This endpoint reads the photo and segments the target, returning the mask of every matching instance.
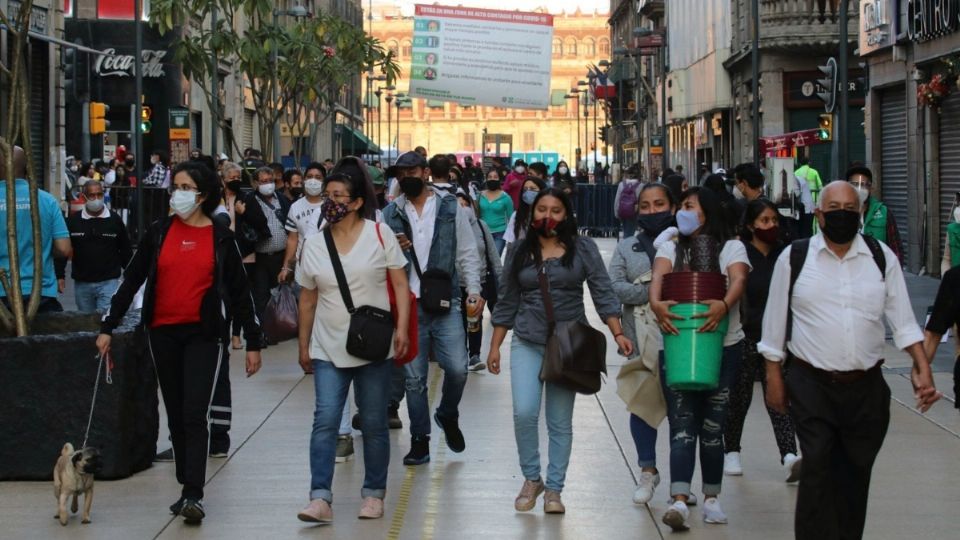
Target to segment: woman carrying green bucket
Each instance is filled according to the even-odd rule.
[[[699,439],[700,461],[704,496],[703,517],[706,523],[727,524],[727,518],[718,502],[723,476],[723,428],[729,402],[730,389],[737,378],[742,358],[743,335],[738,308],[750,267],[744,244],[732,238],[719,199],[712,191],[695,187],[683,192],[676,218],[678,229],[668,229],[658,239],[650,292],[650,304],[664,335],[665,352],[660,353],[661,380],[666,401],[670,428],[670,488],[673,502],[664,515],[662,521],[674,530],[686,530],[689,511],[687,507]],[[683,304],[667,299],[662,294],[666,274],[691,270],[689,262],[701,254],[692,253],[691,246],[709,244],[713,239],[719,248],[718,260],[712,264],[726,277],[726,291],[721,298]],[[711,381],[709,366],[701,358],[712,354],[720,361]]]

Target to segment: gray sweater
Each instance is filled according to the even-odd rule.
[[[557,321],[580,321],[587,323],[583,298],[583,287],[585,281],[588,286],[598,314],[605,322],[609,317],[620,316],[620,303],[614,294],[609,277],[595,242],[588,237],[578,237],[574,257],[570,267],[563,266],[560,259],[548,259],[545,263],[555,315]],[[545,345],[548,337],[546,314],[540,291],[537,270],[532,261],[525,261],[516,278],[512,269],[515,259],[515,251],[510,251],[503,269],[497,303],[491,324],[514,330],[514,336],[536,344]]]
[[[636,332],[634,312],[636,307],[646,304],[649,300],[648,284],[635,284],[636,279],[651,270],[651,264],[647,252],[640,246],[636,237],[629,237],[620,242],[612,256],[609,267],[609,274],[614,292],[619,300],[623,305],[623,318],[622,323],[624,335],[636,345]]]

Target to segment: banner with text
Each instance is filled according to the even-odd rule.
[[[545,109],[549,107],[553,27],[553,16],[549,14],[431,5],[416,5],[409,96],[417,98],[456,102],[464,106],[485,105],[508,108]]]

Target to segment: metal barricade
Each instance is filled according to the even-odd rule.
[[[136,214],[138,193],[135,186],[115,186],[108,187],[108,206],[120,215],[124,222],[131,240],[135,242],[139,239],[141,233],[137,229],[137,218]],[[143,225],[145,230],[155,221],[169,214],[169,193],[165,188],[144,186],[141,191],[143,198]]]
[[[590,236],[599,237],[617,236],[620,229],[620,222],[615,218],[614,201],[618,185],[610,184],[596,184],[578,183],[577,192],[573,201],[580,233]]]

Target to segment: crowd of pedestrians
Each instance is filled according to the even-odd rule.
[[[400,155],[388,170],[353,157],[311,163],[302,170],[264,163],[253,149],[238,163],[199,154],[171,169],[163,153],[154,153],[146,182],[168,190],[170,211],[151,225],[135,248],[129,242],[124,216],[107,202],[111,171],[78,185],[84,205],[66,219],[41,196],[43,274],[33,279],[30,242],[20,242],[24,290],[43,285],[42,308],[59,310],[56,256],[70,259],[77,309],[103,314],[97,348],[109,353],[112,334],[137,296],[166,409],[181,496],[169,509],[194,524],[204,519],[203,492],[207,456],[227,456],[230,403],[227,348],[244,348],[247,376],[260,370],[261,350],[278,342],[261,325],[277,285],[294,287],[298,298],[298,362],[315,383],[308,504],[296,515],[305,522],[332,522],[334,465],[353,457],[353,429],[361,431],[364,473],[359,518],[382,518],[391,450],[388,430],[402,428],[398,405],[406,398],[410,444],[403,465],[420,466],[429,463],[432,423],[437,423],[451,452],[465,452],[468,434],[460,426],[460,404],[471,370],[499,374],[508,356],[518,465],[523,481],[514,503],[517,512],[532,511],[542,493],[544,513],[564,513],[563,490],[573,445],[574,389],[542,376],[556,325],[587,322],[585,293],[626,362],[617,376],[618,393],[627,405],[641,475],[632,501],[649,504],[663,476],[656,451],[657,429],[665,417],[669,423],[669,505],[661,520],[676,532],[689,528],[690,506],[700,502],[705,523],[728,523],[719,501],[724,475],[742,475],[741,436],[756,380],[761,381],[786,483],[798,484],[796,538],[861,538],[872,467],[889,423],[890,392],[881,374],[886,320],[896,342],[913,360],[912,380],[919,410],[925,411],[939,398],[929,364],[942,335],[960,319],[956,266],[960,234],[948,226],[943,285],[924,333],[914,319],[900,264],[903,252],[892,213],[872,195],[872,171],[858,164],[826,187],[805,161],[795,176],[801,201],[791,216],[769,199],[763,171],[751,164],[703,175],[695,187],[678,171],[665,170],[659,179],[646,179],[637,165],[625,169],[611,210],[623,224],[623,237],[606,266],[593,239],[580,234],[572,200],[577,186],[565,161],[552,171],[543,163],[514,162],[512,170],[488,169],[419,148]],[[725,295],[702,303],[695,331],[723,333],[718,385],[706,390],[669,385],[662,336],[678,335],[679,316],[664,291],[668,275],[691,271],[704,252],[723,277]],[[438,406],[431,411],[427,393],[430,361],[436,361],[443,378]],[[23,153],[14,154],[17,201],[27,196]],[[492,314],[488,356],[481,359],[483,309]],[[539,429],[542,408],[548,434],[546,473],[542,472]],[[698,454],[702,480],[700,500],[691,488]],[[5,243],[1,243],[0,266],[7,261]],[[500,350],[512,331],[508,355]]]

